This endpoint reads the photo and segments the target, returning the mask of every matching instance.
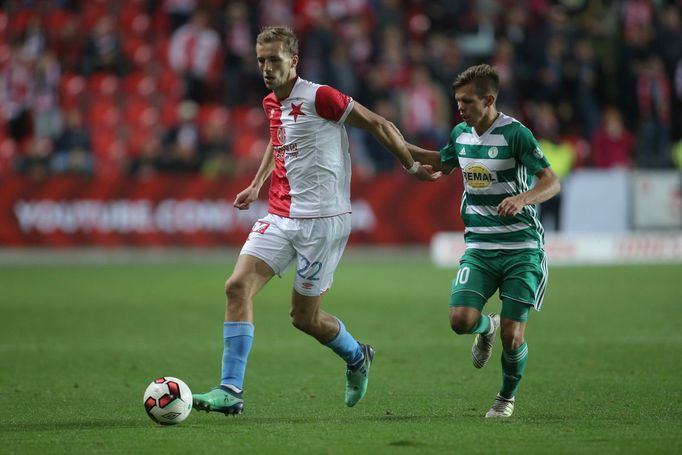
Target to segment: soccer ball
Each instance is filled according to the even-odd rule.
[[[192,407],[192,394],[190,388],[181,380],[174,377],[166,376],[154,380],[147,388],[144,393],[143,403],[146,413],[153,421],[162,425],[173,425],[178,424],[185,420],[190,414]]]

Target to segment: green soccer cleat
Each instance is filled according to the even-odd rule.
[[[515,398],[507,399],[503,397],[498,394],[492,406],[485,416],[487,418],[506,418],[511,417],[514,410]]]
[[[490,313],[489,316],[491,320],[492,329],[492,333],[484,334],[477,334],[474,340],[471,353],[472,353],[472,361],[475,368],[483,368],[489,360],[491,358],[493,345],[496,333],[500,325],[500,316],[494,313]]]
[[[364,396],[367,390],[369,370],[375,353],[374,349],[369,344],[360,345],[364,355],[364,359],[359,367],[352,370],[347,368],[346,375],[346,379],[345,402],[348,407],[352,407],[360,401]]]
[[[228,415],[234,415],[243,413],[244,404],[242,397],[237,395],[236,393],[225,387],[219,386],[204,394],[193,394],[193,408],[199,410],[210,412],[219,412]]]

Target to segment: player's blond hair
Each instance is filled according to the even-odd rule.
[[[299,47],[298,39],[290,28],[286,26],[269,26],[263,28],[256,39],[256,44],[264,44],[274,42],[283,42],[283,50],[291,56],[298,55]]]
[[[471,83],[473,83],[479,97],[483,98],[488,95],[497,95],[499,90],[499,76],[496,70],[491,66],[487,64],[480,64],[482,65],[471,66],[464,71],[456,78],[451,87],[453,94],[460,88]]]

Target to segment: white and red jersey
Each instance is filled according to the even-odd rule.
[[[351,168],[347,134],[343,123],[353,108],[353,100],[332,87],[317,84],[298,78],[289,96],[278,100],[273,92],[263,99],[263,107],[270,123],[270,135],[274,151],[275,168],[271,176],[269,198],[269,213],[291,218],[312,218],[332,216],[351,212],[350,189]]]

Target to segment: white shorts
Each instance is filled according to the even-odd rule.
[[[319,296],[331,287],[334,272],[343,254],[351,229],[351,216],[349,213],[331,217],[304,219],[285,218],[277,215],[269,214],[255,223],[240,253],[254,256],[266,262],[278,276],[282,276],[296,259],[297,263],[294,289],[300,294],[308,296]]]

